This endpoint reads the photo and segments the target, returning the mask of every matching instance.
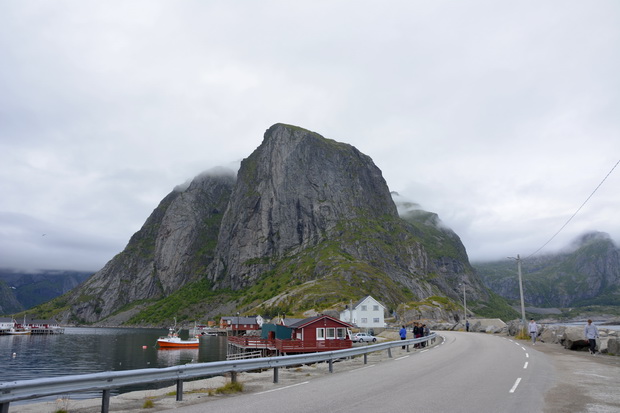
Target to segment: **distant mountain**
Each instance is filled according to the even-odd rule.
[[[66,271],[47,270],[36,272],[18,272],[8,269],[0,269],[0,314],[8,315],[32,308],[40,304],[51,300],[67,292],[76,287],[92,275],[92,272]]]
[[[41,308],[42,315],[55,315],[67,322],[147,325],[176,318],[180,320],[235,312],[269,314],[335,310],[370,293],[395,312],[413,311],[411,317],[440,317],[457,320],[461,313],[462,282],[469,286],[468,309],[488,311],[499,302],[480,282],[469,263],[465,249],[456,233],[441,225],[437,215],[410,207],[400,214],[380,170],[369,157],[352,146],[325,138],[316,133],[292,125],[276,124],[266,131],[261,145],[242,162],[238,174],[213,170],[197,177],[187,186],[175,188],[150,215],[143,226],[130,240],[126,248],[77,289]]]
[[[522,260],[522,274],[524,289],[524,299],[526,306],[549,307],[557,307],[564,308],[596,305],[601,306],[620,306],[620,252],[608,234],[600,232],[590,232],[578,238],[562,253],[538,256]],[[518,300],[520,296],[518,284],[517,266],[514,260],[503,260],[498,262],[475,263],[473,265],[486,286],[501,296],[511,300]]]

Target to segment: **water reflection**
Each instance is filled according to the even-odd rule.
[[[110,371],[149,368],[159,368],[191,363],[218,361],[226,359],[226,337],[210,336],[201,336],[199,349],[181,349],[161,350],[157,348],[156,341],[159,336],[167,334],[167,329],[87,328],[65,328],[65,334],[57,335],[26,335],[22,336],[12,335],[0,336],[0,382],[37,378]],[[138,386],[119,391],[137,390]],[[93,397],[91,394],[76,397]],[[153,388],[145,385],[142,389]]]
[[[199,359],[199,349],[159,349],[157,353],[158,366],[162,367],[178,365],[192,363],[196,363]]]

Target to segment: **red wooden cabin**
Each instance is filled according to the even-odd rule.
[[[229,337],[230,343],[246,348],[259,348],[277,350],[282,353],[298,353],[339,350],[352,347],[350,332],[351,325],[347,323],[326,315],[320,315],[298,321],[288,326],[264,324],[262,337]]]

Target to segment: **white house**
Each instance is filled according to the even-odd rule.
[[[366,328],[385,327],[384,314],[386,308],[371,296],[367,296],[353,305],[340,313],[340,320],[355,325],[360,328]]]
[[[0,330],[8,330],[13,327],[14,327],[15,323],[13,319],[14,318],[4,317],[0,317]]]

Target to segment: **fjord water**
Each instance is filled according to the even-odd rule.
[[[210,336],[201,336],[199,349],[183,349],[159,350],[156,345],[157,338],[168,333],[166,329],[92,328],[78,328],[70,327],[65,329],[65,334],[51,335],[10,335],[0,336],[0,382],[110,371],[150,368],[159,368],[191,363],[226,360],[226,337]],[[118,389],[115,393],[156,388],[157,384]],[[99,392],[71,395],[71,398],[80,398],[99,397]],[[187,330],[181,332],[181,337],[186,338],[188,334]]]

